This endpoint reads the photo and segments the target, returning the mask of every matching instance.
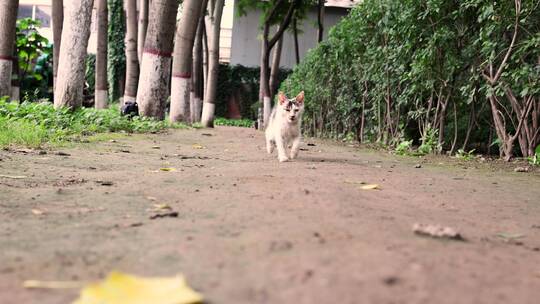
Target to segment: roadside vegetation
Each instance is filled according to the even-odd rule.
[[[120,115],[118,107],[113,105],[109,108],[104,110],[98,110],[91,108],[81,108],[74,110],[67,108],[55,110],[52,104],[48,102],[26,102],[20,103],[9,102],[5,99],[0,99],[0,148],[5,148],[14,145],[36,148],[80,140],[81,136],[91,136],[96,134],[112,132],[139,133],[149,133],[162,131],[168,128],[184,128],[188,126],[181,124],[171,124],[166,121],[159,121],[149,118],[135,117],[131,118]]]
[[[450,1],[426,1],[366,0],[353,9],[349,15],[330,31],[329,38],[310,51],[280,88],[291,95],[303,89],[306,95],[305,131],[308,135],[340,139],[355,138],[362,143],[375,143],[394,150],[399,154],[413,154],[444,153],[470,159],[473,152],[498,156],[507,161],[515,157],[537,160],[540,141],[540,35],[540,12],[537,1],[506,1],[496,2],[484,0]]]

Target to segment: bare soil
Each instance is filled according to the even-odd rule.
[[[540,177],[538,173],[520,173],[473,163],[428,161],[417,168],[421,159],[396,156],[327,141],[306,139],[298,160],[283,163],[265,153],[263,134],[250,129],[220,127],[214,130],[178,130],[163,134],[126,136],[115,141],[83,144],[57,151],[0,151],[0,243],[0,303],[71,303],[77,296],[78,290],[31,290],[22,288],[22,281],[30,279],[45,280],[92,281],[101,279],[113,270],[148,276],[171,276],[182,272],[192,287],[203,293],[209,303],[475,303],[540,303]],[[437,239],[413,234],[414,223],[449,226],[459,231],[466,241]],[[362,183],[380,185],[378,190],[361,190]]]

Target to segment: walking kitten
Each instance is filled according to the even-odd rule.
[[[296,158],[298,154],[301,137],[301,120],[304,109],[304,93],[302,90],[295,98],[289,99],[280,91],[278,95],[278,103],[273,109],[271,113],[268,125],[265,132],[267,152],[270,154],[273,152],[274,144],[277,148],[278,154],[278,161],[283,162],[289,160],[289,156],[287,152],[287,148],[291,143],[290,159]]]

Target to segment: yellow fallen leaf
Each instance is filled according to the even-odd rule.
[[[49,281],[31,280],[27,280],[23,282],[23,286],[24,288],[33,289],[69,289],[78,288],[76,289],[83,287],[85,283],[84,282],[70,281]]]
[[[177,170],[174,168],[160,168],[160,171],[164,171],[168,172],[175,171]]]
[[[44,211],[37,209],[31,209],[31,212],[35,215],[43,215],[44,213]]]
[[[201,303],[203,299],[201,295],[190,288],[182,276],[168,278],[164,277],[160,278],[147,278],[130,275],[117,272],[111,272],[105,281],[90,285],[83,289],[79,298],[72,304],[151,304],[180,304]]]
[[[24,176],[20,175],[21,176],[5,175],[1,174],[0,177],[14,179],[23,179],[27,177],[28,176]]]
[[[194,144],[191,146],[195,149],[204,149],[205,147],[199,144]]]
[[[378,190],[380,189],[378,184],[369,184],[359,187],[363,190],[372,190],[376,189]]]
[[[172,210],[172,209],[169,205],[165,204],[153,204],[153,207],[158,210]]]

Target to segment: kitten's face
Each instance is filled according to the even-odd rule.
[[[302,113],[304,108],[304,92],[302,91],[294,98],[290,99],[285,96],[286,95],[279,91],[278,97],[279,105],[282,111],[282,114],[286,119],[289,123],[294,123],[298,122],[301,118]]]

